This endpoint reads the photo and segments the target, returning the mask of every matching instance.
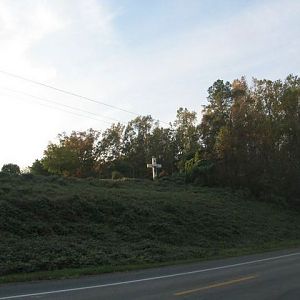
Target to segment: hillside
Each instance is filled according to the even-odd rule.
[[[72,268],[79,268],[133,265],[167,262],[190,259],[198,259],[237,254],[300,243],[300,214],[290,209],[256,201],[243,192],[233,192],[227,189],[218,189],[189,186],[165,181],[157,182],[132,180],[128,181],[119,181],[88,179],[82,180],[74,178],[66,179],[55,176],[46,177],[29,175],[11,176],[0,174],[0,275],[4,276],[15,273],[24,273]]]

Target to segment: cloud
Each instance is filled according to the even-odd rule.
[[[131,101],[132,106],[145,112],[149,111],[167,118],[174,116],[174,111],[169,114],[170,104],[174,109],[181,105],[200,110],[200,104],[205,102],[205,90],[219,77],[229,80],[244,75],[249,77],[258,76],[276,78],[285,76],[291,72],[297,72],[300,66],[299,57],[294,49],[299,49],[300,21],[300,1],[265,1],[248,8],[236,15],[218,21],[207,29],[200,23],[189,31],[169,36],[164,36],[153,43],[125,51],[112,59],[106,61],[109,78],[114,77],[120,84],[116,89],[119,93],[118,98],[124,97]]]
[[[129,63],[135,63],[139,74],[144,69],[143,75],[147,82],[158,81],[168,78],[180,77],[184,77],[190,73],[198,72],[213,73],[215,77],[220,73],[224,74],[224,70],[230,65],[234,65],[235,70],[247,70],[250,63],[260,62],[262,57],[266,61],[285,54],[284,52],[290,48],[299,45],[299,39],[295,38],[300,34],[300,20],[298,16],[300,12],[300,2],[294,1],[270,1],[243,12],[239,15],[222,21],[209,28],[197,27],[186,33],[161,41],[155,45],[150,45],[146,52],[134,53],[134,58]]]

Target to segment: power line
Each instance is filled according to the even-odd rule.
[[[0,71],[0,72],[6,75],[13,77],[29,82],[45,87],[73,96],[77,97],[78,98],[84,99],[88,101],[102,105],[118,110],[135,115],[139,115],[138,113],[132,112],[128,110],[111,105],[94,99],[72,92],[59,88],[37,81],[30,79],[14,74],[1,70]]]
[[[75,110],[86,113],[102,118],[110,119],[110,120],[122,123],[123,122],[115,118],[113,118],[106,116],[101,115],[85,110],[72,106],[60,103],[59,102],[47,99],[37,96],[21,91],[0,86],[1,89],[6,90],[23,95],[29,97],[34,98],[39,100],[57,105]]]
[[[4,74],[8,76],[23,80],[29,82],[57,91],[69,95],[86,100],[87,101],[95,103],[106,106],[110,108],[125,112],[134,115],[139,116],[140,114],[119,107],[100,101],[69,91],[46,84],[35,80],[29,79],[19,75],[15,74],[2,70],[0,70],[0,73]],[[166,122],[162,121],[158,119],[155,119],[158,121],[165,124],[170,125]]]
[[[89,116],[84,115],[74,112],[69,111],[64,109],[49,105],[35,101],[38,104],[42,106],[57,110],[71,114],[84,118],[87,118],[101,122],[107,123],[107,124],[111,125],[111,123],[107,121]],[[10,96],[12,95],[7,95]]]

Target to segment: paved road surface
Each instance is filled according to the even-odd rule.
[[[74,300],[96,300],[105,299],[112,300],[137,299],[141,300],[160,299],[175,299],[179,300],[188,299],[214,299],[231,300],[240,299],[244,300],[277,299],[300,300],[300,249],[273,252],[269,253],[191,264],[124,273],[118,273],[86,277],[78,279],[49,281],[0,285],[0,300],[11,299]]]

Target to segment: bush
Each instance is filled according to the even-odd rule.
[[[45,170],[45,168],[41,161],[39,160],[35,160],[35,161],[29,169],[30,169],[30,173],[32,173],[34,175],[41,175],[46,176],[50,175],[50,174],[46,168]]]
[[[112,174],[112,179],[115,180],[119,179],[123,179],[124,177],[122,173],[118,171],[113,171]]]
[[[30,173],[25,173],[21,175],[22,179],[27,180],[33,180],[34,179],[34,175]]]
[[[10,175],[19,175],[21,174],[20,167],[16,164],[8,163],[10,164],[7,164],[3,165],[1,172],[2,170],[2,172],[7,174]]]
[[[202,160],[193,158],[185,163],[185,169],[186,181],[195,183],[199,185],[206,186],[212,185],[214,182],[214,163],[208,160]]]

